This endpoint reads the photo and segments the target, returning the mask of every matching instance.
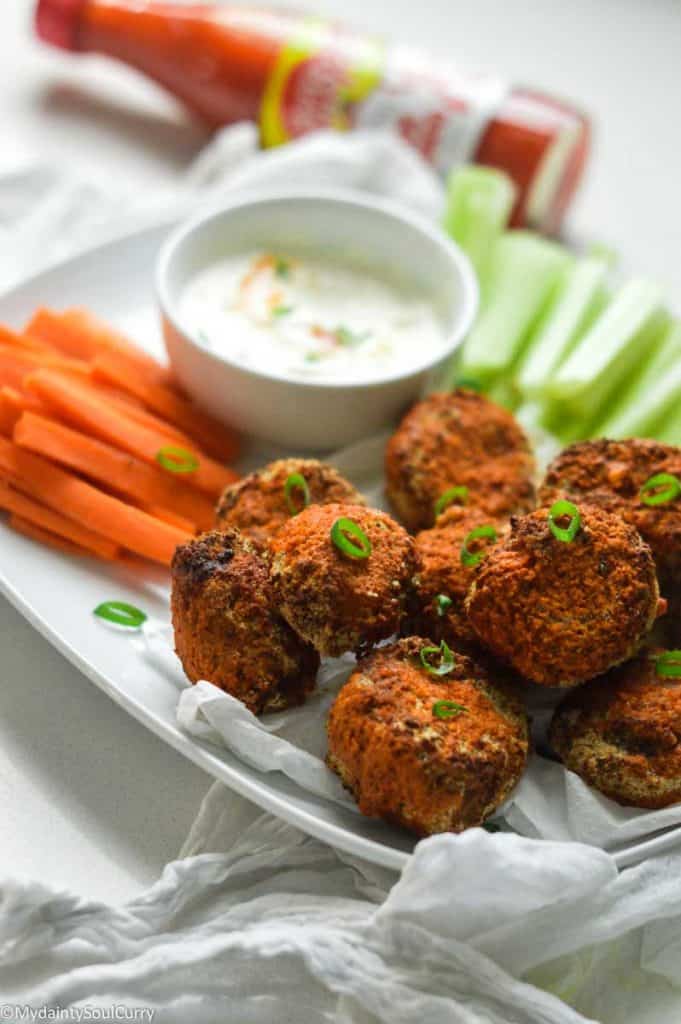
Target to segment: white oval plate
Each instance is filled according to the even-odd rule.
[[[177,688],[146,661],[139,648],[124,635],[99,624],[91,612],[102,600],[117,599],[144,606],[151,614],[166,619],[168,574],[152,569],[139,575],[127,568],[113,567],[91,560],[70,558],[42,547],[13,532],[0,519],[0,590],[39,632],[91,680],[134,717],[193,762],[259,806],[333,846],[386,867],[400,870],[404,866],[415,843],[408,835],[378,821],[363,818],[304,791],[278,773],[264,775],[250,768],[228,752],[189,737],[177,728],[175,714],[178,696]],[[0,298],[0,322],[20,328],[40,304],[54,307],[85,306],[160,356],[163,350],[154,299],[153,276],[157,252],[171,224],[146,229],[110,242],[33,277]],[[681,830],[675,829],[622,848],[613,854],[619,866],[623,867],[665,850],[681,841]]]

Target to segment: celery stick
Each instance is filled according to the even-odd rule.
[[[609,269],[608,263],[602,259],[588,258],[579,260],[567,270],[564,285],[542,322],[529,340],[528,349],[516,373],[517,384],[522,394],[528,397],[539,396],[559,364],[570,354],[582,334],[591,324],[606,304],[605,279]]]
[[[604,311],[586,332],[546,386],[546,396],[564,404],[585,421],[590,421],[597,417],[605,402],[620,386],[657,344],[670,319],[663,307],[660,289],[652,283],[642,279],[635,279],[622,286]]]
[[[655,438],[660,441],[677,446],[681,446],[681,402],[677,402],[675,406],[671,409],[655,432]]]
[[[656,436],[656,428],[663,426],[668,416],[673,414],[677,406],[681,406],[681,322],[677,321],[670,326],[661,339],[659,348],[632,378],[631,384],[617,400],[609,415],[598,425],[597,431],[600,435],[614,438]]]
[[[510,178],[501,171],[487,167],[468,165],[453,171],[448,178],[447,203],[444,220],[445,231],[467,252],[481,285],[481,291],[485,288],[487,263],[492,245],[507,225],[516,198],[516,189]]]
[[[505,234],[493,245],[489,263],[487,301],[463,348],[459,369],[459,373],[479,379],[484,383],[494,379],[509,369],[521,351],[528,335],[542,314],[561,276],[574,259],[558,244],[526,231],[513,231]]]

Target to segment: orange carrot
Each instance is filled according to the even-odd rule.
[[[0,392],[0,434],[10,438],[12,437],[14,428],[18,418],[13,407],[4,397]]]
[[[29,411],[41,414],[45,414],[45,408],[36,397],[25,392],[3,385],[0,389],[0,394],[16,411],[19,416],[25,411]]]
[[[116,394],[109,394],[105,391],[101,393],[106,396],[108,402],[123,415],[134,422],[165,435],[167,442],[190,449],[195,445],[188,436],[163,420],[137,405],[131,405]]]
[[[86,549],[44,529],[14,514],[9,517],[9,525],[17,532],[43,545],[73,556],[90,556],[91,552]]]
[[[119,552],[118,547],[105,538],[83,527],[17,491],[0,480],[0,507],[39,527],[68,540],[100,558],[107,560],[114,560]]]
[[[14,429],[14,440],[16,444],[61,464],[140,503],[143,507],[156,506],[171,510],[202,529],[210,529],[215,520],[212,503],[194,489],[186,486],[159,468],[151,466],[102,442],[78,432],[58,422],[28,412],[21,417]]]
[[[0,364],[11,379],[2,381],[8,383],[16,382],[21,374],[25,375],[39,368],[48,368],[63,371],[81,378],[88,378],[90,371],[88,365],[79,361],[66,358],[59,354],[53,354],[49,351],[43,352],[0,344]],[[0,370],[0,376],[5,375]]]
[[[109,353],[103,353],[95,358],[93,365],[93,377],[127,391],[143,402],[148,409],[177,426],[196,441],[205,451],[221,460],[229,461],[237,455],[238,445],[234,432],[218,421],[200,410],[192,403],[166,387],[141,375],[132,375]]]
[[[42,340],[26,335],[18,333],[5,326],[0,325],[0,344],[4,346],[12,346],[20,349],[38,352],[58,354],[57,350],[52,346]]]
[[[182,530],[185,532],[196,534],[197,530],[196,524],[171,510],[157,505],[141,506],[148,514]]]
[[[68,378],[53,371],[43,370],[29,376],[24,382],[27,389],[62,417],[99,438],[153,465],[158,465],[157,455],[170,444],[167,437],[159,432],[132,422],[118,411],[108,407],[102,398],[91,390]],[[234,482],[237,477],[233,471],[210,459],[198,451],[189,449],[188,453],[195,456],[198,461],[198,467],[191,472],[181,474],[182,481],[189,483],[216,499],[227,484]]]
[[[92,360],[100,353],[105,351],[112,354],[133,373],[140,373],[165,383],[170,383],[172,379],[170,371],[122,335],[114,330],[84,309],[71,309],[60,314],[44,308],[38,310],[26,327],[24,333],[50,343],[64,353],[85,360]]]
[[[10,476],[14,486],[56,511],[107,538],[116,544],[163,564],[169,564],[177,545],[185,542],[192,536],[105,493],[44,459],[0,438],[0,473]]]
[[[40,412],[45,412],[44,408],[38,400],[32,396],[28,396],[11,387],[3,386],[0,390],[0,432],[11,438],[13,429],[25,410],[30,409]]]

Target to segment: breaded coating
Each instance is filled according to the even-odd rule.
[[[494,527],[499,540],[510,530],[510,523],[506,520],[493,520],[483,511],[452,505],[437,520],[433,528],[419,532],[415,538],[415,546],[420,565],[408,600],[407,615],[402,627],[403,635],[427,636],[438,643],[443,639],[450,645],[474,653],[480,643],[469,621],[465,608],[465,600],[471,583],[480,567],[462,565],[461,553],[464,542],[472,530],[482,527]],[[489,537],[470,541],[470,551],[484,553],[497,542]]]
[[[333,504],[311,506],[289,521],[280,529],[271,542],[271,575],[282,614],[293,628],[323,655],[338,656],[349,651],[357,652],[398,632],[409,587],[416,568],[413,541],[402,527],[384,512],[356,505]],[[371,542],[371,554],[365,559],[353,558],[339,550],[331,538],[332,526],[341,517],[347,517],[359,526]]]
[[[436,518],[435,505],[439,498],[453,486],[468,487],[467,506],[481,509],[493,519],[531,510],[535,503],[533,479],[534,461],[527,438],[511,414],[472,390],[459,389],[454,392],[433,394],[413,407],[406,415],[387,445],[385,462],[388,496],[401,521],[413,532],[432,526]]]
[[[480,824],[504,802],[522,775],[528,755],[529,739],[528,721],[521,702],[507,686],[495,683],[477,663],[457,651],[453,668],[447,675],[433,676],[421,665],[420,654],[432,641],[413,636],[376,650],[361,661],[336,698],[327,723],[329,747],[326,761],[356,798],[361,812],[401,825],[420,836],[449,831],[457,832]],[[441,701],[452,702],[465,710],[450,707],[451,717],[441,718],[435,712]]]
[[[557,708],[550,727],[549,741],[567,767],[589,784],[619,804],[651,809],[665,807],[681,800],[681,680],[657,675],[654,657],[662,651],[647,653],[592,681],[568,696]]]
[[[591,678],[634,655],[649,632],[659,611],[659,591],[651,551],[636,531],[618,516],[586,504],[580,504],[581,526],[571,543],[558,540],[550,531],[548,509],[542,508],[527,516],[511,519],[511,536],[490,551],[471,586],[466,605],[471,624],[483,644],[527,679],[544,686],[570,687]]]
[[[361,505],[367,504],[362,495],[333,467],[313,459],[290,458],[273,462],[226,488],[221,497],[216,510],[216,528],[235,527],[259,545],[266,545],[277,530],[294,515],[285,494],[286,481],[294,474],[303,475],[309,489],[310,504],[347,503]],[[289,498],[294,509],[302,509],[305,501],[299,489],[293,489]]]
[[[621,516],[636,529],[650,546],[657,566],[661,590],[664,596],[671,596],[676,588],[681,589],[681,496],[667,503],[651,506],[640,501],[640,488],[652,477],[661,473],[671,474],[681,479],[681,449],[655,441],[635,439],[619,441],[605,440],[579,442],[566,448],[549,466],[540,493],[542,504],[550,504],[561,497],[588,501]]]
[[[300,704],[314,687],[319,659],[313,648],[300,639],[278,613],[267,566],[255,547],[235,529],[206,533],[177,548],[172,564],[172,593],[171,602],[176,652],[190,681],[206,680],[240,700],[254,713]]]

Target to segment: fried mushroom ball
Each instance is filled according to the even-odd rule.
[[[271,575],[281,612],[293,629],[323,655],[338,656],[349,651],[359,652],[362,648],[398,633],[408,589],[416,567],[413,542],[404,529],[385,513],[357,505],[332,504],[310,506],[279,529],[271,543]]]
[[[448,644],[473,652],[480,644],[469,621],[465,608],[465,601],[470,585],[490,547],[509,531],[508,520],[492,520],[484,512],[452,505],[437,520],[433,528],[419,532],[414,539],[419,565],[408,601],[407,615],[402,630],[403,634],[426,636],[439,643],[443,638]]]
[[[549,466],[539,495],[542,504],[550,504],[564,496],[574,501],[585,500],[620,515],[638,531],[651,548],[657,566],[662,592],[681,590],[681,492],[667,501],[657,502],[661,495],[653,488],[641,491],[647,482],[661,473],[681,480],[681,449],[655,441],[635,439],[618,441],[604,439],[576,443],[565,449]]]
[[[514,667],[523,677],[540,685],[568,687],[592,678],[635,654],[665,604],[660,602],[655,567],[650,550],[634,528],[615,515],[585,504],[579,504],[579,527],[571,541],[559,540],[552,531],[548,508],[540,509],[527,516],[511,520],[511,536],[490,550],[473,582],[466,603],[469,619],[481,642],[496,655]]]
[[[643,655],[576,690],[559,705],[552,720],[549,737],[551,744],[568,768],[580,776],[586,783],[620,804],[652,809],[665,807],[681,801],[681,679],[658,674],[656,657],[670,658],[670,652],[657,651]],[[681,670],[681,656],[677,653],[677,666]]]
[[[457,832],[480,824],[502,804],[517,783],[525,767],[529,746],[527,716],[518,698],[503,685],[494,684],[483,669],[461,653],[453,654],[453,664],[447,675],[432,675],[421,663],[421,653],[433,642],[412,636],[375,651],[361,661],[336,698],[328,720],[328,764],[355,796],[362,814],[384,818],[422,836],[447,831]]]
[[[467,505],[480,509],[493,518],[531,510],[534,506],[535,493],[533,483],[534,461],[527,438],[510,413],[471,390],[459,389],[454,392],[433,394],[415,405],[406,415],[386,447],[387,494],[401,521],[413,532],[432,526],[438,513],[437,506],[453,488],[467,488]]]
[[[215,531],[204,534],[177,548],[172,563],[172,593],[171,602],[176,651],[191,682],[206,680],[240,700],[254,713],[300,704],[314,687],[319,659],[313,648],[298,637],[278,613],[267,566],[254,546],[238,530],[230,528],[222,532]]]
[[[309,504],[349,503],[359,505],[366,504],[363,496],[333,467],[313,459],[290,458],[276,461],[252,473],[225,489],[216,508],[216,528],[235,527],[259,545],[266,545],[276,531]]]

